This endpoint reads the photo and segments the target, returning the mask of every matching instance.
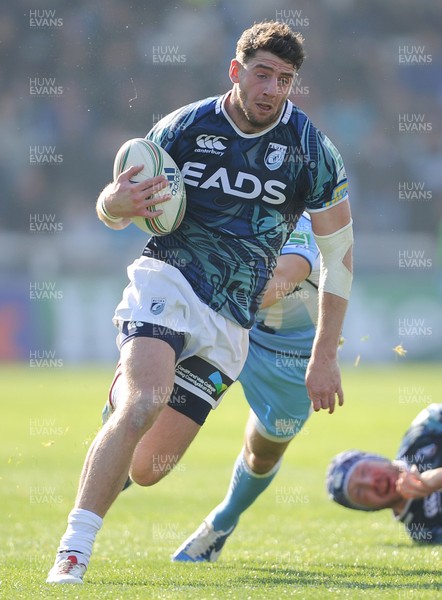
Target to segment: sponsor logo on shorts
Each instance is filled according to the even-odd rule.
[[[214,385],[218,396],[224,392],[227,388],[228,386],[224,383],[223,383],[221,374],[218,370],[212,374],[208,376],[208,378]]]
[[[164,298],[152,297],[151,301],[150,312],[155,315],[158,315],[162,313],[164,309],[166,302],[166,298]]]
[[[225,391],[233,382],[228,376],[217,370],[213,371],[214,366],[208,363],[203,359],[197,356],[192,356],[176,366],[176,375],[178,379],[178,385],[182,385],[185,382],[193,387],[193,393],[201,397],[207,401],[212,401],[217,402]],[[197,393],[200,389],[201,393]]]

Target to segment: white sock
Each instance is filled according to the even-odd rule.
[[[69,555],[75,555],[79,561],[87,566],[89,562],[95,537],[102,525],[103,519],[94,513],[90,511],[82,509],[73,509],[68,516],[68,526],[65,533],[61,539],[57,554],[57,561],[65,558]]]

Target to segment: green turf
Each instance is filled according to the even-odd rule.
[[[112,508],[99,535],[84,586],[47,586],[44,581],[75,496],[78,477],[86,450],[99,425],[99,416],[113,368],[70,369],[66,368],[0,367],[2,406],[0,523],[2,548],[0,598],[138,599],[151,598],[227,599],[284,598],[383,598],[388,599],[435,598],[442,594],[442,547],[420,547],[412,544],[387,510],[375,515],[348,511],[328,501],[324,488],[324,474],[329,457],[343,449],[356,446],[394,456],[401,435],[415,414],[428,403],[440,401],[440,366],[411,365],[404,359],[398,359],[396,367],[343,367],[346,406],[333,415],[315,414],[288,451],[280,472],[269,489],[244,516],[217,564],[208,565],[170,564],[169,556],[222,497],[230,477],[231,465],[240,448],[247,408],[239,387],[235,385],[182,460],[176,471],[150,490],[133,487],[120,496]]]

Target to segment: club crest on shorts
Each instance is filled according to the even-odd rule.
[[[264,161],[267,168],[272,171],[278,169],[283,163],[287,150],[287,146],[271,142],[269,144],[265,154]]]
[[[151,299],[150,312],[155,315],[158,315],[162,313],[164,309],[166,302],[166,298],[152,297]]]

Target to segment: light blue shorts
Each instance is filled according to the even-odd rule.
[[[281,351],[270,350],[259,345],[251,339],[248,356],[244,367],[239,377],[247,400],[256,418],[256,428],[263,437],[272,441],[283,442],[291,440],[301,429],[312,412],[312,407],[305,385],[305,373],[309,358]]]

